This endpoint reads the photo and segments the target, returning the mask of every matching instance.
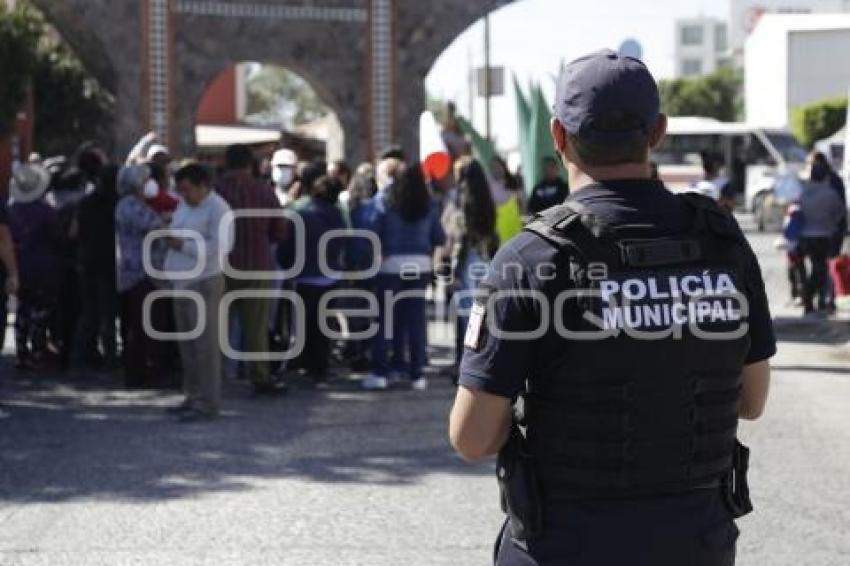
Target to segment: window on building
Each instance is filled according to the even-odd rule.
[[[718,52],[725,52],[728,48],[728,35],[727,28],[726,24],[718,24],[715,28],[715,50]]]
[[[682,62],[681,74],[685,76],[697,76],[703,74],[703,65],[701,59],[683,59]]]
[[[681,27],[681,41],[682,45],[692,46],[701,45],[704,43],[703,27],[696,25],[690,25]]]

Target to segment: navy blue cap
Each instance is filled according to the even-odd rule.
[[[633,139],[637,134],[645,135],[653,128],[660,112],[660,97],[657,83],[643,62],[635,58],[619,56],[616,52],[606,49],[580,58],[567,65],[562,71],[557,83],[554,115],[571,135],[604,143],[616,143]],[[613,129],[599,121],[605,118],[618,115],[625,118],[626,128]]]

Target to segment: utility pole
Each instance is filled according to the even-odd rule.
[[[474,111],[475,107],[476,87],[476,75],[472,44],[468,46],[467,60],[468,58],[468,102],[467,115],[470,122],[474,127],[475,119]]]
[[[484,19],[484,87],[485,109],[485,136],[488,142],[492,140],[491,135],[491,70],[490,47],[490,21],[488,12]]]

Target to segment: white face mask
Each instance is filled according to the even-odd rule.
[[[152,199],[158,196],[159,192],[159,186],[157,182],[153,179],[149,179],[144,186],[143,191],[143,195],[145,199]]]
[[[285,167],[275,166],[272,170],[272,179],[275,185],[282,187],[287,187],[292,182],[294,175],[293,170],[289,167]]]

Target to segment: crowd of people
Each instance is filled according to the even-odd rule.
[[[563,201],[570,192],[554,157],[543,158],[543,177],[526,196],[521,181],[498,156],[487,164],[474,159],[461,133],[449,126],[443,134],[454,165],[444,179],[431,179],[396,146],[385,151],[377,161],[352,168],[345,162],[301,161],[293,150],[281,148],[266,160],[244,145],[229,146],[217,167],[188,160],[178,164],[153,133],[143,137],[122,164],[113,164],[96,144],[83,144],[71,159],[34,156],[14,170],[7,207],[0,213],[0,262],[6,276],[0,299],[0,316],[8,317],[7,304],[13,304],[17,368],[26,372],[45,370],[120,370],[127,388],[183,386],[187,400],[174,410],[185,420],[209,418],[219,413],[223,375],[247,381],[258,396],[286,393],[289,379],[297,371],[314,383],[324,383],[335,364],[365,375],[361,387],[379,390],[406,379],[415,390],[427,389],[429,301],[439,294],[449,304],[456,337],[455,378],[475,291],[498,247],[522,229],[524,215],[539,213]],[[813,154],[809,182],[789,211],[784,231],[793,297],[809,312],[835,310],[835,295],[827,261],[839,255],[847,228],[845,187],[823,155]],[[732,207],[728,184],[716,162],[704,157],[706,177],[692,188]]]
[[[325,382],[334,363],[364,374],[361,386],[378,391],[406,379],[414,390],[427,389],[429,299],[446,296],[457,325],[457,361],[474,292],[498,246],[522,229],[522,216],[561,202],[568,191],[553,159],[545,160],[546,175],[526,203],[521,182],[499,157],[485,164],[471,158],[468,145],[452,143],[452,170],[444,179],[431,179],[397,147],[387,149],[376,162],[352,168],[345,162],[300,161],[294,151],[282,147],[266,160],[244,145],[229,146],[218,168],[192,161],[177,162],[152,133],[141,139],[122,165],[111,163],[100,147],[86,143],[72,159],[32,157],[15,168],[0,233],[0,258],[8,274],[5,292],[14,295],[17,368],[28,373],[44,370],[121,371],[126,388],[182,386],[186,400],[172,411],[184,422],[216,417],[221,407],[221,380],[228,376],[248,382],[257,396],[285,394],[296,371],[315,383]]]

